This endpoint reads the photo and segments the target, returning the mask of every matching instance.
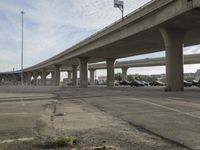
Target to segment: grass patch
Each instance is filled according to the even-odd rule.
[[[68,136],[56,136],[58,137],[53,137],[49,139],[47,143],[48,143],[49,146],[56,147],[65,147],[74,146],[76,143],[76,138]]]

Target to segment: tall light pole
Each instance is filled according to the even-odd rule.
[[[22,18],[21,19],[21,27],[22,25],[21,30],[21,83],[22,87],[24,83],[23,82],[23,19],[24,11],[21,11],[20,13]]]

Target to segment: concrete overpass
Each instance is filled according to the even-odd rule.
[[[161,66],[167,65],[166,64],[166,62],[165,57],[160,57],[158,58],[148,58],[137,60],[120,61],[116,61],[115,66],[115,68],[121,68],[122,70],[122,80],[127,80],[127,72],[128,68],[143,67]],[[184,58],[184,64],[200,64],[200,54],[193,54],[189,55],[185,55]],[[91,78],[90,79],[90,83],[93,83],[94,71],[98,69],[106,69],[106,63],[100,63],[96,64],[89,64],[88,67],[90,71],[90,77],[93,77]]]
[[[73,84],[76,85],[77,71],[78,65],[80,68],[80,87],[87,87],[88,81],[87,72],[88,74],[88,63],[94,63],[106,60],[107,76],[107,86],[114,86],[114,69],[115,59],[120,58],[160,51],[165,49],[166,53],[166,78],[167,90],[172,91],[182,91],[184,87],[183,84],[183,46],[192,46],[200,43],[200,0],[154,0],[141,8],[133,12],[122,19],[116,22],[79,43],[57,55],[45,61],[31,67],[25,69],[25,79],[29,84],[31,75],[35,78],[41,73],[42,82],[44,83],[48,70],[53,70],[52,75],[55,85],[58,85],[60,80],[60,70],[62,66],[73,67]]]
[[[162,66],[164,66],[166,63],[165,57],[159,57],[157,58],[148,58],[137,60],[118,61],[115,62],[115,68],[121,68],[122,70],[122,80],[127,80],[127,71],[129,68],[142,67]],[[107,66],[106,63],[96,63],[94,64],[90,64],[88,65],[88,69],[90,72],[90,84],[93,85],[95,84],[94,75],[95,70],[106,69]],[[193,54],[189,55],[185,55],[184,58],[184,64],[200,64],[200,54]],[[18,77],[19,80],[20,78],[21,73],[20,71],[16,71],[14,72],[5,72],[0,74],[0,77],[8,78],[14,82],[16,82],[16,77]],[[68,73],[68,79],[71,80],[72,80],[72,67],[62,66],[60,69],[61,72],[67,71]],[[52,71],[50,70],[46,72],[48,74]],[[79,70],[79,66],[77,69]],[[37,74],[40,75],[41,77],[41,74]],[[15,78],[13,78],[14,76]]]

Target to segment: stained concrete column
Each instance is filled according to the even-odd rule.
[[[88,63],[87,65],[89,58],[79,58],[80,66],[80,87],[84,88],[88,87]]]
[[[58,65],[55,65],[54,78],[53,77],[54,80],[53,81],[55,86],[59,86],[60,82],[60,67],[62,66]]]
[[[51,85],[54,85],[55,81],[55,72],[53,71],[51,71]]]
[[[106,59],[107,67],[107,86],[109,87],[113,87],[114,85],[114,68],[115,60],[117,59],[112,58],[108,58]]]
[[[163,37],[165,46],[166,54],[166,91],[183,91],[184,89],[184,79],[183,74],[184,76],[183,67],[183,61],[184,63],[183,56],[183,43],[184,37],[186,32],[184,30],[174,29],[162,29],[164,28],[160,29],[160,30]]]
[[[78,65],[72,65],[72,76],[73,74],[72,79],[72,84],[73,86],[77,86],[77,71]]]
[[[45,68],[43,68],[41,72],[41,83],[42,85],[46,85],[46,79],[47,73]]]
[[[127,81],[127,73],[128,67],[122,67],[122,81]]]
[[[95,76],[94,78],[95,69],[89,69],[90,73],[90,85],[95,85]]]
[[[72,77],[72,71],[70,70],[67,71],[68,75],[68,81],[71,81]]]
[[[27,84],[28,79],[27,72],[24,72],[23,74],[24,78],[23,76],[24,80],[24,85],[28,85]],[[18,76],[17,78],[17,84],[18,82]]]
[[[10,81],[10,79],[9,75],[6,74],[5,77],[5,81],[8,82]]]
[[[2,78],[3,78],[1,74],[0,76],[0,84],[2,84]]]
[[[31,85],[31,81],[32,73],[31,72],[27,72],[27,85]]]
[[[16,79],[15,74],[11,74],[10,76],[9,74],[9,81],[11,81],[12,85],[15,85],[15,79],[16,81],[15,77]]]
[[[67,70],[68,77],[65,82],[66,83],[72,83],[72,70]]]
[[[17,77],[18,79],[17,74],[13,74],[12,76],[11,74],[11,80],[13,85],[16,85],[17,83]]]
[[[37,71],[33,71],[33,79],[34,77],[33,81],[33,85],[37,85],[37,81],[38,75],[39,75]]]

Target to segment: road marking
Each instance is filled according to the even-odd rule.
[[[172,111],[182,114],[187,115],[191,117],[200,119],[200,116],[194,115],[190,113],[184,112],[181,111],[170,107],[165,106],[155,103],[141,99],[134,98],[134,100],[138,101],[142,102],[141,101],[145,103],[149,104],[162,108]]]
[[[9,115],[28,115],[28,113],[27,112],[23,112],[21,113],[0,113],[0,116]]]
[[[17,141],[30,141],[35,139],[32,137],[30,138],[23,138],[13,139],[9,139],[1,141],[0,144],[9,143],[11,143]]]
[[[173,101],[171,100],[178,102],[179,103],[183,103],[188,105],[188,104],[192,106],[196,106],[199,105],[200,107],[200,103],[197,103],[189,101],[185,101],[185,99],[184,98],[176,97],[169,97],[166,99]]]

